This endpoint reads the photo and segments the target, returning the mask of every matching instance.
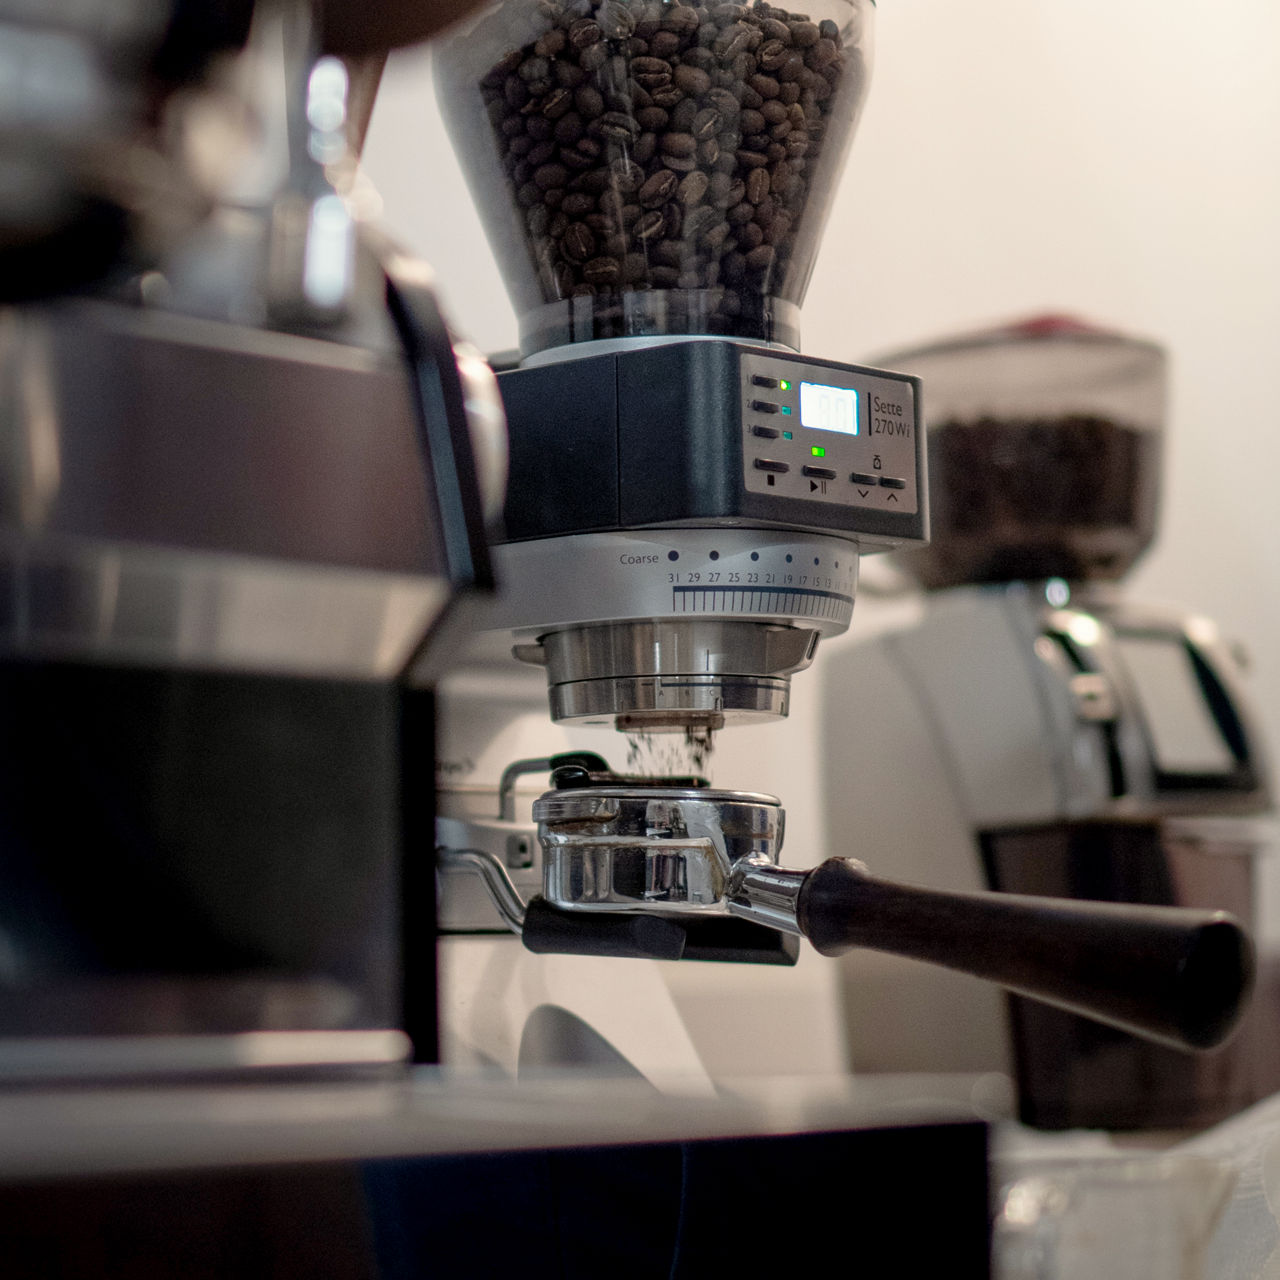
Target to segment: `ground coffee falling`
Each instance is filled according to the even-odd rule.
[[[626,772],[648,777],[688,776],[693,775],[708,777],[707,770],[714,747],[714,732],[709,729],[690,729],[683,734],[668,734],[632,733],[627,735],[628,750],[626,761]]]

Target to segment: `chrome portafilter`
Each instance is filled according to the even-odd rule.
[[[923,960],[997,983],[1013,991],[1179,1049],[1210,1049],[1226,1041],[1244,1011],[1254,978],[1253,946],[1241,923],[1225,912],[996,893],[954,893],[878,879],[858,860],[834,857],[808,871],[779,866],[785,812],[773,796],[620,778],[593,768],[589,757],[553,770],[554,789],[537,798],[532,809],[543,854],[543,894],[528,903],[520,923],[525,946],[534,951],[682,958],[686,939],[707,923],[740,921],[763,932],[805,937],[820,953],[833,957],[857,946]]]

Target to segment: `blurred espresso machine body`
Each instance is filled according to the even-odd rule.
[[[822,729],[830,824],[861,830],[899,875],[962,890],[981,888],[1118,902],[1220,906],[1252,919],[1256,860],[1272,837],[1268,761],[1251,713],[1239,650],[1223,640],[1210,620],[1180,608],[1142,602],[1116,584],[1155,536],[1165,401],[1165,354],[1159,346],[1057,316],[890,355],[884,362],[927,377],[933,532],[931,547],[896,557],[898,569],[926,591],[885,608],[894,623],[831,656],[827,677],[839,694],[828,704]],[[1235,1039],[1212,1054],[1184,1055],[1014,996],[1002,997],[961,977],[861,951],[845,960],[844,989],[855,1067],[865,1071],[1005,1071],[1016,1080],[1022,1119],[1044,1128],[1182,1129],[1212,1124],[1275,1089],[1266,1065],[1274,1031],[1262,988]],[[897,761],[910,758],[918,767],[911,784],[929,803],[906,805]]]
[[[350,143],[368,117],[358,91],[371,66],[307,5],[0,4],[0,58],[12,92],[0,113],[0,673],[0,1081],[363,1068],[436,1057],[434,889],[429,860],[406,857],[431,838],[432,793],[402,783],[432,760],[432,668],[488,580],[483,485],[501,485],[502,418],[489,368],[453,343],[423,269],[379,242],[357,217]],[[212,172],[209,159],[238,154],[236,174]]]

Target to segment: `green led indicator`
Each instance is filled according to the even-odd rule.
[[[781,409],[782,414],[787,415],[792,415],[792,408],[789,406],[782,406]]]
[[[812,446],[811,449],[811,456],[818,458],[825,457],[825,448],[816,446]]]
[[[780,380],[779,385],[782,390],[790,390],[793,386],[792,382],[785,380]]]
[[[789,440],[793,438],[793,433],[790,431],[783,431],[783,438]]]

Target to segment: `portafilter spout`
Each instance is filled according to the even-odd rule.
[[[534,951],[634,954],[600,939],[633,937],[638,915],[668,924],[665,958],[679,958],[681,929],[709,916],[734,917],[807,938],[825,956],[863,947],[942,965],[1177,1049],[1210,1049],[1226,1041],[1246,1007],[1254,976],[1253,944],[1240,922],[1226,912],[995,893],[946,892],[879,879],[853,858],[833,858],[808,871],[778,866],[785,816],[777,799],[759,794],[655,785],[599,785],[601,775],[570,767],[555,774],[559,787],[536,800],[533,811],[544,856],[544,899],[531,901],[523,923],[524,944]]]

